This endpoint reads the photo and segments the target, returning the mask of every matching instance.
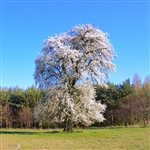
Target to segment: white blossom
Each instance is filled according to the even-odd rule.
[[[87,78],[91,82],[105,83],[105,78],[109,77],[109,71],[115,71],[115,65],[111,62],[114,58],[116,54],[114,52],[113,48],[108,39],[106,34],[97,28],[89,24],[85,25],[77,26],[73,28],[70,32],[61,34],[57,36],[53,37],[49,37],[45,42],[45,46],[43,48],[43,54],[36,59],[36,71],[34,75],[36,82],[42,87],[47,87],[55,85],[59,85],[64,79],[69,81],[73,77],[76,82],[80,80],[80,83]]]
[[[86,83],[87,84],[81,85],[77,85],[73,91],[72,90],[72,95],[68,94],[68,92],[64,90],[59,90],[54,88],[50,90],[47,94],[46,98],[35,108],[35,114],[34,112],[35,117],[39,119],[39,121],[46,120],[54,119],[56,123],[57,122],[62,122],[65,120],[66,116],[70,119],[75,123],[82,123],[86,125],[90,125],[95,122],[101,122],[104,120],[103,113],[105,111],[106,107],[107,106],[103,105],[95,100],[95,90],[91,85]]]
[[[96,121],[100,122],[104,120],[103,113],[106,107],[103,105],[95,101],[95,91],[91,85],[97,83],[101,85],[106,85],[105,82],[109,76],[109,72],[111,71],[115,72],[116,68],[112,61],[116,55],[114,51],[113,47],[108,39],[108,34],[103,32],[90,24],[84,24],[86,25],[77,26],[71,29],[69,32],[54,36],[50,36],[45,42],[45,45],[42,50],[42,55],[37,58],[35,62],[36,64],[36,70],[34,76],[36,82],[40,87],[49,89],[47,95],[43,101],[35,108],[35,116],[40,122],[40,120],[53,118],[56,122],[62,122],[66,119],[66,115],[71,121],[78,123],[80,122],[87,125],[90,125]]]

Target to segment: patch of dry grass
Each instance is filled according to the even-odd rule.
[[[73,149],[84,150],[91,150],[95,149],[100,150],[149,150],[150,148],[150,127],[143,128],[141,127],[132,127],[128,128],[120,128],[98,129],[75,130],[75,132],[71,133],[64,133],[60,129],[58,133],[52,133],[53,130],[28,130],[12,129],[7,130],[1,129],[0,138],[1,144],[0,148],[2,149],[0,150],[14,150],[18,149],[23,150],[55,150],[53,149],[60,150]]]

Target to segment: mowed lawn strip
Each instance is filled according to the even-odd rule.
[[[150,148],[150,127],[144,127],[146,128],[138,127],[131,127],[127,128],[111,128],[103,129],[105,128],[97,129],[87,129],[79,130],[75,129],[73,133],[65,133],[61,131],[63,130],[57,130],[60,132],[53,132],[53,130],[31,130],[11,129],[7,130],[1,129],[0,135],[1,147],[0,145],[1,150],[15,150],[18,146],[18,149],[29,150],[42,150],[65,149],[63,150],[70,149],[86,149],[109,150],[149,150]]]

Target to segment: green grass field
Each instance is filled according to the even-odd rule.
[[[92,149],[101,150],[150,150],[150,127],[143,128],[141,127],[130,127],[128,128],[112,128],[104,129],[106,128],[96,129],[83,129],[79,130],[75,129],[73,133],[64,133],[59,128],[58,133],[53,133],[52,131],[54,130],[31,130],[11,129],[7,130],[3,129],[1,129],[0,134],[0,149],[3,150],[14,150],[18,149],[23,150],[60,150],[65,150],[70,149],[75,150],[73,149],[80,150],[94,150]],[[17,145],[20,145],[20,149],[19,146],[17,149]]]

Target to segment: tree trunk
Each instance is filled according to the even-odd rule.
[[[128,127],[127,121],[125,121],[125,126]]]
[[[68,120],[68,126],[67,131],[72,132],[73,131],[72,126],[72,121],[70,120]]]
[[[8,122],[6,117],[6,131],[8,128]]]
[[[66,132],[67,131],[66,127],[67,129],[67,120],[65,118],[64,125],[64,130],[62,131]]]
[[[144,117],[143,122],[144,127],[146,127],[146,119]]]
[[[73,131],[72,126],[72,121],[69,119],[65,119],[64,124],[64,130],[62,131],[67,132],[72,132]]]
[[[112,115],[111,115],[111,123],[113,127],[114,116]]]

